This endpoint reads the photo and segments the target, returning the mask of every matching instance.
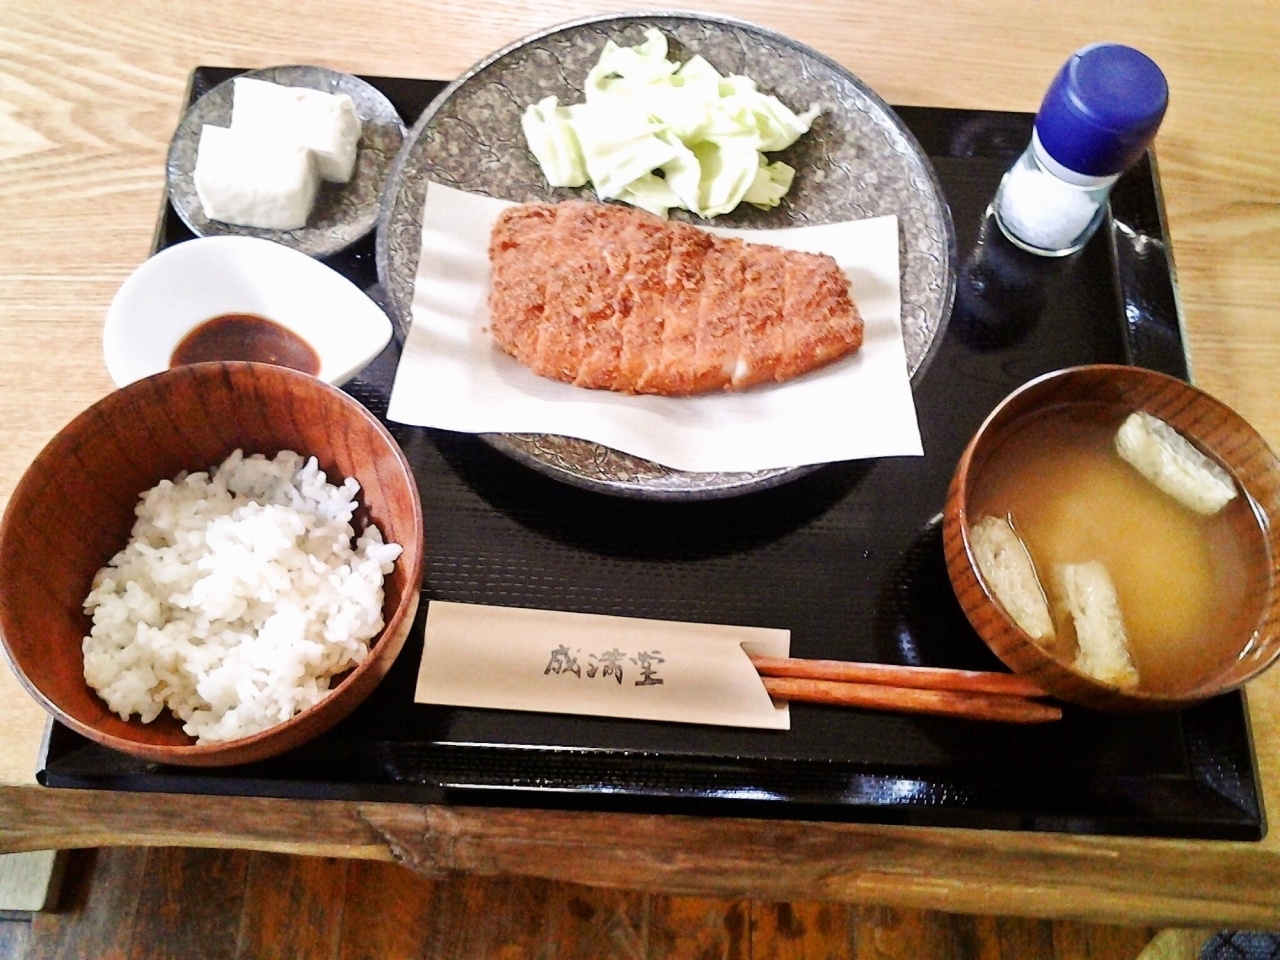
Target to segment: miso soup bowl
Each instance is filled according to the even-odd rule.
[[[195,364],[171,370],[116,390],[75,418],[41,451],[19,481],[0,525],[0,634],[11,664],[26,690],[62,724],[103,745],[153,762],[194,766],[221,766],[260,760],[289,750],[329,729],[363,701],[390,670],[413,624],[422,574],[423,518],[416,482],[404,454],[384,426],[354,398],[312,377],[279,366],[239,362]],[[81,641],[92,625],[82,607],[96,572],[127,544],[140,494],[163,479],[216,466],[235,450],[272,456],[284,448],[315,458],[331,484],[353,476],[361,485],[353,525],[358,531],[375,522],[385,539],[404,547],[384,585],[383,630],[372,641],[367,659],[330,683],[330,692],[315,705],[264,731],[225,742],[197,743],[167,709],[151,723],[117,717],[85,682]]]
[[[1064,701],[1106,711],[1133,712],[1180,708],[1241,686],[1270,667],[1280,653],[1280,463],[1258,432],[1230,408],[1182,380],[1131,366],[1091,365],[1058,370],[1026,383],[1003,400],[976,432],[961,456],[951,482],[944,512],[944,547],[949,577],[960,605],[977,634],[1010,669],[1035,681],[1048,693]],[[1247,655],[1226,655],[1218,668],[1188,681],[1185,687],[1159,692],[1119,689],[1091,678],[1037,644],[1007,615],[977,567],[971,541],[970,496],[980,485],[995,450],[1023,419],[1059,405],[1101,402],[1148,413],[1165,421],[1229,471],[1252,509],[1232,511],[1235,522],[1252,525],[1240,538],[1253,543],[1240,572],[1251,594],[1262,596],[1259,619],[1232,644],[1222,645]]]

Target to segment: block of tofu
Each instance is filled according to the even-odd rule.
[[[984,516],[971,528],[971,546],[979,569],[995,597],[1022,630],[1035,640],[1053,639],[1055,631],[1045,594],[1026,546],[1013,528],[1009,518]]]
[[[1126,419],[1116,434],[1115,445],[1119,455],[1161,490],[1188,508],[1202,515],[1212,515],[1220,510],[1237,495],[1234,481],[1226,470],[1199,450],[1167,423],[1143,411],[1136,411]]]
[[[1092,561],[1084,563],[1057,565],[1054,572],[1060,601],[1070,614],[1074,623],[1078,645],[1074,667],[1104,683],[1123,688],[1133,688],[1139,683],[1139,677],[1131,659],[1128,639],[1115,587],[1103,563]]]
[[[298,143],[314,153],[320,177],[327,181],[347,183],[353,174],[361,131],[361,123],[351,97],[345,94],[331,94],[311,88],[291,87],[251,78],[235,78],[231,129],[262,137],[276,137]]]
[[[275,138],[259,138],[239,133],[229,128],[205,125],[201,131],[194,174],[194,186],[207,218],[231,224],[265,229],[292,230],[305,226],[318,189],[319,177],[313,155],[305,147]]]

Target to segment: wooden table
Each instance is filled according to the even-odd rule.
[[[45,716],[6,670],[0,670],[0,851],[122,844],[179,844],[252,848],[365,858],[397,858],[422,871],[508,872],[608,885],[771,898],[859,901],[975,913],[1169,923],[1280,926],[1280,835],[1255,844],[1165,841],[932,829],[423,807],[398,804],[175,797],[44,790],[32,778]],[[490,51],[535,29],[592,13],[623,9],[605,0],[415,2],[240,0],[198,5],[144,0],[7,0],[0,9],[0,425],[0,497],[5,501],[36,452],[64,423],[112,388],[101,359],[100,326],[118,283],[146,256],[162,192],[164,157],[190,70],[198,64],[253,67],[314,62],[354,73],[448,78]],[[1083,43],[1109,38],[1142,47],[1160,63],[1171,81],[1171,105],[1157,144],[1195,380],[1253,422],[1274,446],[1280,444],[1280,404],[1273,375],[1280,363],[1280,70],[1280,19],[1271,0],[1167,0],[1159,5],[1008,0],[813,0],[797,5],[751,0],[703,0],[700,9],[738,16],[788,34],[838,59],[892,103],[1031,111],[1060,61]],[[1280,798],[1280,670],[1247,688],[1265,801]]]

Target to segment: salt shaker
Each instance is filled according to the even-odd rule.
[[[995,219],[1006,236],[1020,248],[1043,256],[1065,256],[1082,248],[1104,218],[1108,195],[1120,174],[1143,154],[1155,135],[1167,107],[1168,89],[1164,75],[1153,61],[1138,50],[1118,44],[1100,42],[1077,50],[1054,77],[1037,114],[1030,144],[1004,176],[993,204]]]

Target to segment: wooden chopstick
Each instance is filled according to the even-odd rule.
[[[1039,723],[1061,719],[1062,711],[1058,707],[1019,696],[903,687],[877,683],[856,683],[789,677],[764,677],[761,682],[774,700],[797,701],[898,712],[938,715],[979,720],[1020,723]]]
[[[1016,674],[829,660],[766,657],[753,655],[750,659],[762,677],[794,678],[892,686],[916,689],[995,694],[1023,697],[1043,697],[1047,694],[1032,681]]]
[[[776,700],[798,701],[900,712],[917,713],[1016,723],[1037,723],[1061,719],[1061,708],[1029,699],[1047,696],[1034,682],[1015,674],[855,662],[750,656],[770,696]]]

